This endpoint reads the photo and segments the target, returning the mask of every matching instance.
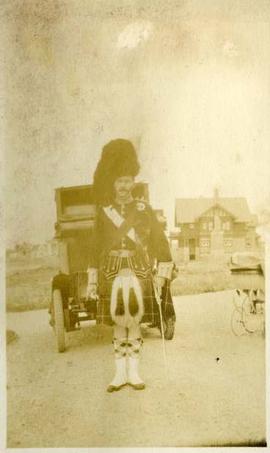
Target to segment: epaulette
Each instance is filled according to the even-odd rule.
[[[137,198],[133,199],[135,200],[135,205],[138,211],[143,211],[149,209],[150,207],[149,203],[148,203],[144,200]]]

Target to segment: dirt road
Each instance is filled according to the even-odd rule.
[[[69,334],[68,349],[63,355],[56,352],[55,339],[48,322],[46,310],[8,314],[8,328],[15,330],[19,338],[8,346],[8,447],[171,447],[221,445],[232,443],[262,441],[265,437],[265,346],[263,336],[258,333],[235,338],[230,329],[230,317],[232,310],[231,291],[175,298],[177,325],[174,341],[166,343],[169,367],[169,378],[167,382],[163,366],[161,338],[155,329],[144,329],[144,343],[141,364],[141,373],[148,387],[143,391],[136,391],[128,386],[115,394],[108,394],[105,389],[113,375],[113,359],[110,328],[85,325],[80,331]]]

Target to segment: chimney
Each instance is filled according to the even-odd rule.
[[[215,203],[217,203],[219,198],[219,191],[217,185],[214,189],[214,199]]]

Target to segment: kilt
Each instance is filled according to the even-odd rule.
[[[159,308],[155,296],[153,284],[153,276],[150,269],[144,276],[137,276],[140,285],[142,290],[144,309],[144,314],[140,322],[143,323],[150,323],[159,324],[160,320]],[[96,319],[97,324],[102,324],[113,325],[114,323],[111,317],[110,311],[111,295],[112,287],[115,276],[110,278],[106,277],[101,270],[99,278],[99,288],[98,292],[99,296]],[[175,318],[175,313],[170,290],[170,284],[168,280],[162,289],[162,293],[161,298],[162,300],[161,304],[163,319]]]

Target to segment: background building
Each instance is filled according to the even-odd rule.
[[[220,259],[225,259],[235,252],[256,251],[258,246],[257,241],[258,237],[256,233],[257,217],[250,212],[246,199],[237,197],[229,198],[220,197],[216,189],[213,198],[200,198],[176,199],[175,206],[175,225],[178,231],[172,231],[170,235],[171,245],[177,260],[183,261],[196,260],[206,257]]]

